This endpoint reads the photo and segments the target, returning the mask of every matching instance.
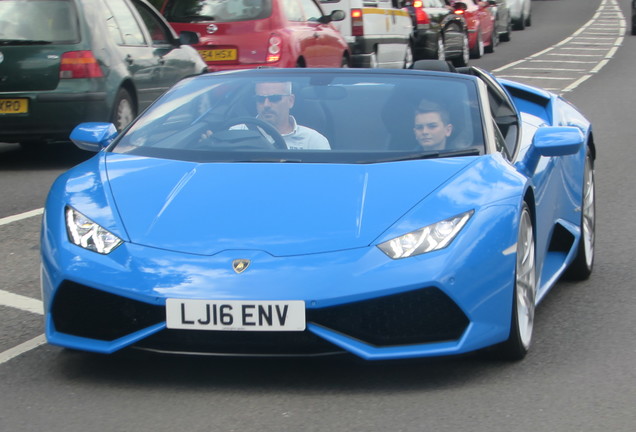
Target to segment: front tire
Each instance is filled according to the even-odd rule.
[[[462,46],[462,52],[459,57],[453,58],[452,62],[454,66],[459,67],[463,67],[468,66],[468,62],[470,57],[470,53],[468,37],[464,32]]]
[[[412,48],[410,43],[408,43],[406,48],[404,61],[403,68],[404,69],[408,69],[412,67],[414,60],[414,58]]]
[[[117,94],[113,106],[113,112],[111,117],[111,121],[115,126],[118,132],[122,131],[126,127],[133,121],[136,116],[136,110],[132,98],[126,89],[120,88]]]
[[[494,26],[491,36],[490,45],[484,48],[485,52],[488,53],[493,53],[495,50],[495,46],[498,45],[499,41],[499,36],[495,27]]]
[[[515,274],[515,283],[513,297],[509,339],[498,347],[498,353],[501,358],[514,361],[523,359],[529,350],[532,341],[536,296],[536,276],[534,230],[528,205],[524,202],[522,208],[519,222]]]
[[[470,58],[474,59],[478,59],[482,57],[484,54],[484,45],[483,38],[481,33],[481,29],[477,29],[477,40],[474,47],[470,50]]]
[[[594,259],[595,233],[595,191],[594,168],[593,160],[589,150],[587,151],[585,163],[583,189],[580,229],[581,233],[578,245],[577,255],[566,271],[565,277],[570,280],[586,280],[591,274],[593,269]]]
[[[445,61],[446,60],[445,47],[444,41],[441,35],[440,35],[437,41],[437,52],[436,54],[437,60]]]

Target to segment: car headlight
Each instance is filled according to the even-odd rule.
[[[457,234],[464,226],[475,211],[472,210],[467,212],[422,228],[380,244],[378,246],[386,255],[393,259],[399,259],[417,255],[441,249],[450,244]]]
[[[69,241],[78,246],[102,254],[108,254],[123,242],[120,238],[113,234],[79,212],[70,207],[66,207],[66,224]]]

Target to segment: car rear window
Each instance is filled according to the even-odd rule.
[[[0,0],[0,43],[5,45],[30,43],[31,44],[43,43],[44,44],[75,43],[79,41],[79,35],[77,14],[74,3],[70,0]]]
[[[231,22],[263,19],[270,16],[272,8],[271,0],[202,0],[198,1],[184,0],[169,0],[163,13],[167,20],[173,22],[200,22],[204,21],[225,22]]]

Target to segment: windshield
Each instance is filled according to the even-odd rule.
[[[164,14],[169,22],[194,22],[201,21],[230,22],[263,19],[271,16],[271,0],[201,0],[197,1],[187,0],[170,0],[167,5]]]
[[[0,43],[7,44],[39,44],[62,43],[75,43],[79,41],[79,36],[77,16],[73,2],[69,0],[0,0]]]
[[[471,77],[460,75],[447,76],[419,73],[363,73],[352,70],[334,71],[301,70],[295,71],[255,70],[235,73],[211,74],[185,80],[176,85],[135,122],[132,126],[109,150],[114,152],[190,161],[354,163],[373,163],[397,160],[483,154],[485,149],[482,123],[475,82]]]

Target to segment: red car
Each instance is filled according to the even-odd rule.
[[[490,53],[494,51],[494,47],[498,42],[498,36],[495,23],[495,15],[492,9],[496,5],[496,1],[492,0],[487,1],[475,0],[469,0],[459,1],[447,0],[447,2],[454,10],[455,14],[463,15],[467,25],[470,51],[470,57],[476,59],[481,57],[485,52]]]
[[[198,33],[200,43],[194,46],[206,62],[210,71],[264,67],[347,67],[350,63],[350,54],[347,42],[330,22],[345,19],[345,13],[339,9],[326,16],[315,0],[165,0],[161,8],[162,13],[177,32],[186,30]]]

